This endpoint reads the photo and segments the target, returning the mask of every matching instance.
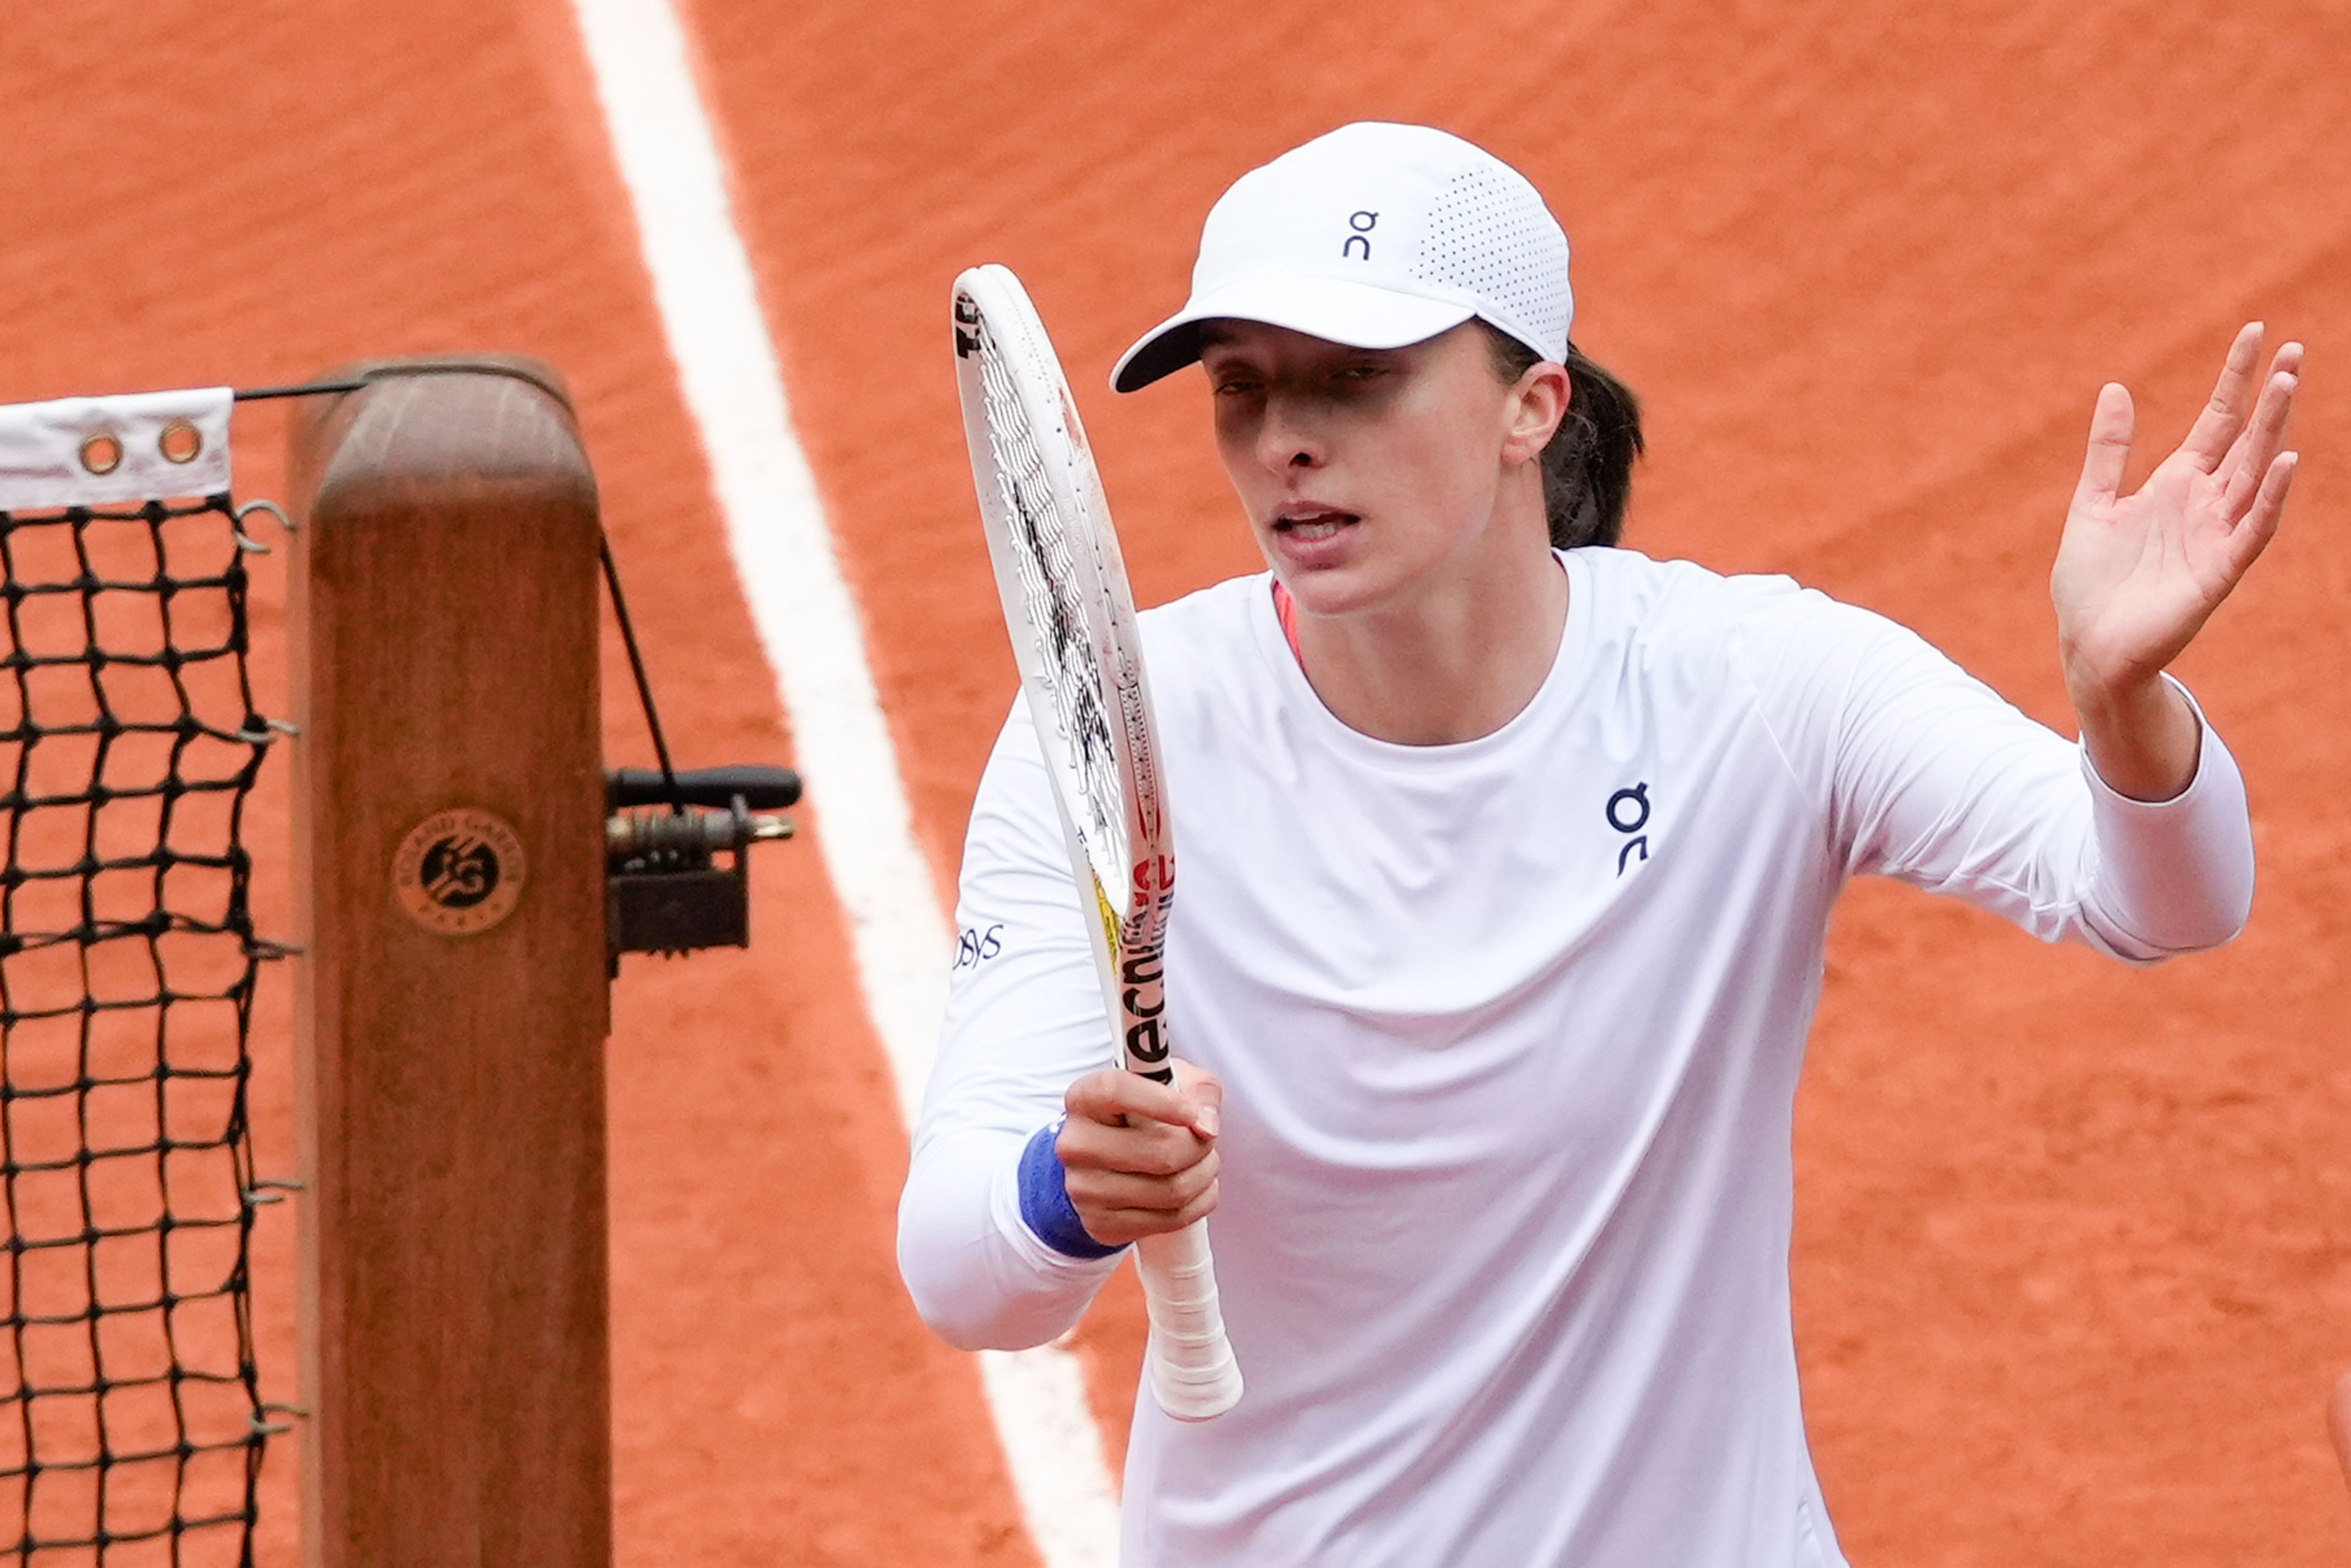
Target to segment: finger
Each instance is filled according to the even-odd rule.
[[[2248,396],[2260,358],[2263,324],[2255,321],[2241,329],[2231,344],[2211,397],[2180,448],[2206,473],[2214,471],[2225,456],[2244,423]]]
[[[1083,1076],[1071,1084],[1064,1098],[1071,1118],[1116,1126],[1136,1119],[1190,1129],[1198,1120],[1197,1105],[1177,1088],[1120,1069],[1105,1069]]]
[[[1218,1179],[1220,1162],[1212,1149],[1195,1166],[1166,1176],[1146,1176],[1125,1172],[1077,1168],[1067,1171],[1067,1191],[1081,1212],[1126,1210],[1174,1213],[1192,1203]]]
[[[2298,453],[2281,453],[2272,461],[2252,506],[2229,538],[2231,582],[2244,573],[2268,545],[2276,531],[2298,463]]]
[[[1176,1088],[1195,1104],[1194,1129],[1202,1138],[1214,1138],[1219,1131],[1224,1089],[1220,1080],[1213,1073],[1177,1059],[1173,1064],[1176,1076]]]
[[[1087,1169],[1165,1178],[1193,1166],[1215,1148],[1194,1135],[1188,1128],[1144,1120],[1126,1127],[1072,1117],[1065,1122],[1054,1145],[1066,1172]]]
[[[2223,465],[2228,480],[2224,495],[2224,515],[2232,525],[2245,514],[2283,447],[2297,383],[2296,376],[2282,371],[2272,375],[2262,390],[2260,403],[2252,421],[2232,446],[2228,465]]]
[[[2297,392],[2304,357],[2304,346],[2297,341],[2288,341],[2281,346],[2273,359],[2268,374],[2264,381],[2264,395],[2270,382],[2282,374],[2294,378]],[[2252,431],[2250,424],[2247,430],[2240,434],[2224,460],[2222,471],[2233,473]],[[2254,423],[2258,423],[2259,414],[2257,410]],[[2257,466],[2254,471],[2257,476],[2262,470]]]
[[[2102,507],[2112,502],[2119,491],[2131,447],[2135,423],[2129,392],[2118,383],[2109,383],[2101,389],[2095,408],[2085,464],[2074,500],[2074,508]]]
[[[1198,1197],[1169,1216],[1171,1231],[1185,1228],[1205,1218],[1217,1208],[1220,1200],[1221,1182],[1211,1182]]]
[[[1217,1206],[1220,1188],[1213,1183],[1204,1193],[1182,1208],[1172,1212],[1144,1209],[1113,1209],[1101,1211],[1098,1215],[1081,1215],[1089,1234],[1104,1246],[1119,1246],[1154,1235],[1167,1234],[1183,1229],[1211,1214]]]

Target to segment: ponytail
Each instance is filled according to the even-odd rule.
[[[1572,385],[1566,415],[1540,456],[1551,544],[1561,550],[1592,545],[1614,546],[1620,539],[1629,497],[1633,464],[1646,451],[1637,398],[1621,382],[1583,355],[1571,341],[1564,362]],[[1497,371],[1510,382],[1541,360],[1533,349],[1499,331],[1489,329]]]

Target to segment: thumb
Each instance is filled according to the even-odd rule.
[[[1216,1074],[1178,1060],[1174,1062],[1177,1090],[1195,1105],[1193,1130],[1202,1139],[1213,1139],[1219,1133],[1223,1085]]]
[[[2329,1425],[2337,1457],[2345,1473],[2346,1485],[2351,1485],[2351,1372],[2346,1372],[2336,1383],[2329,1406]]]
[[[2135,423],[2132,401],[2126,389],[2117,383],[2108,383],[2101,389],[2095,403],[2084,466],[2074,499],[2074,507],[2104,506],[2119,495],[2133,440]]]

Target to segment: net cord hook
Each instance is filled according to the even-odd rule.
[[[287,513],[276,502],[266,499],[256,499],[245,503],[235,509],[233,516],[235,526],[235,536],[237,548],[244,552],[256,554],[270,554],[269,547],[250,537],[245,527],[246,519],[254,513],[264,513],[275,518],[285,532],[290,534],[296,531],[297,525]]]

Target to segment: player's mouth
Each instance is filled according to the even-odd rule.
[[[1311,544],[1334,538],[1346,528],[1361,520],[1359,514],[1310,503],[1293,503],[1280,508],[1272,521],[1275,533],[1294,543]]]

